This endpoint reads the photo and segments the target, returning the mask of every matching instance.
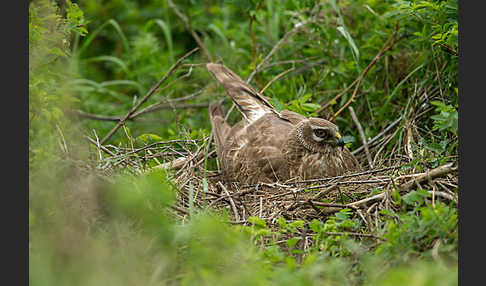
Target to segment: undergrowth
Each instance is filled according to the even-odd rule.
[[[105,149],[118,154],[110,155],[97,144],[170,68],[181,56],[198,45],[188,29],[168,1],[86,0],[81,2],[38,0],[29,5],[29,280],[32,285],[410,285],[457,285],[458,241],[457,204],[450,200],[438,200],[429,191],[437,191],[431,183],[406,193],[390,192],[390,205],[378,212],[373,223],[365,224],[351,208],[343,208],[320,219],[305,220],[276,217],[274,225],[254,215],[244,224],[229,223],[231,211],[190,207],[181,220],[170,211],[177,201],[178,183],[174,181],[176,171],[145,172],[147,168],[210,148],[208,138],[211,132],[207,112],[209,102],[226,98],[202,65],[210,60],[201,50],[181,65],[143,107],[153,104],[155,108],[129,121],[105,142]],[[289,109],[305,115],[332,118],[344,134],[347,147],[356,151],[362,144],[362,139],[346,107],[354,107],[368,142],[397,120],[397,124],[370,147],[371,163],[363,150],[356,154],[361,164],[367,168],[399,163],[413,174],[458,161],[458,128],[457,1],[377,1],[369,0],[347,1],[206,1],[190,0],[175,3],[214,61],[221,61],[246,80],[261,62],[262,64],[250,83],[260,91],[281,72],[289,71],[265,89],[265,94],[278,110]],[[374,63],[361,80],[355,98],[352,84],[390,40],[395,40],[392,47]],[[285,34],[300,25],[299,31],[289,36],[267,63],[265,58]],[[215,158],[207,155],[203,161],[208,178],[218,168]],[[160,155],[146,145],[155,143],[165,146]],[[186,140],[193,145],[164,144],[171,140]],[[208,181],[204,181],[202,191],[193,187],[193,196],[207,190]],[[234,112],[229,118],[232,123],[239,119]],[[377,237],[362,237],[364,230]],[[226,99],[225,106],[228,110],[232,103]]]

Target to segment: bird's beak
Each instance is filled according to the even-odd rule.
[[[342,137],[339,133],[336,133],[336,138],[338,139],[336,144],[342,148],[343,148],[345,144]]]

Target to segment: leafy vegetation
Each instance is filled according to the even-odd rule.
[[[273,225],[261,217],[251,216],[245,224],[231,223],[231,210],[196,207],[197,198],[208,192],[208,176],[205,172],[201,185],[190,185],[187,214],[181,217],[172,215],[179,187],[172,171],[145,172],[147,168],[202,149],[211,149],[207,106],[210,101],[223,100],[227,111],[231,104],[203,66],[208,60],[221,61],[267,96],[278,110],[289,109],[307,116],[319,116],[331,119],[341,128],[348,149],[357,150],[363,141],[348,110],[351,105],[359,118],[366,140],[379,136],[397,119],[397,125],[370,147],[371,161],[361,151],[357,156],[362,165],[386,166],[396,164],[416,173],[458,161],[458,47],[457,0],[266,1],[214,0],[210,1],[122,0],[51,1],[37,0],[29,4],[29,280],[34,285],[322,285],[457,285],[457,203],[452,199],[439,200],[435,194],[441,183],[421,185],[409,192],[399,192],[393,182],[385,206],[371,214],[372,222],[361,219],[355,208],[342,208],[320,219],[293,219],[277,216]],[[183,62],[141,108],[150,108],[130,119],[103,144],[97,145],[115,125],[185,53],[202,44],[203,48]],[[206,152],[204,166],[208,173],[217,169],[217,161]],[[148,146],[163,146],[166,156],[157,156]],[[359,195],[338,195],[343,203]],[[228,119],[232,123],[240,118],[233,112]],[[193,145],[177,145],[177,140],[186,140]],[[134,161],[144,168],[133,168]],[[449,186],[456,195],[458,187]],[[379,189],[367,195],[381,194]]]

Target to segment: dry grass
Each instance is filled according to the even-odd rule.
[[[406,167],[411,158],[398,154],[393,157],[381,158],[379,151],[387,142],[386,138],[391,135],[385,135],[379,143],[370,145],[370,153],[379,159],[372,170],[335,177],[288,183],[245,185],[225,181],[219,171],[205,169],[206,161],[215,157],[215,153],[212,149],[211,136],[200,140],[184,139],[153,143],[142,148],[122,148],[107,144],[102,151],[110,155],[101,161],[100,169],[113,171],[118,168],[138,174],[160,168],[170,169],[171,176],[178,189],[177,198],[171,210],[174,216],[180,219],[188,218],[191,212],[203,209],[210,209],[220,212],[227,212],[232,224],[249,224],[248,219],[253,216],[265,220],[269,228],[279,227],[275,220],[282,215],[287,221],[302,220],[309,223],[313,218],[325,221],[327,217],[344,208],[352,208],[354,216],[360,219],[366,227],[362,232],[353,234],[359,236],[379,237],[381,234],[373,232],[379,228],[380,209],[399,210],[393,203],[392,192],[396,190],[403,195],[417,188],[431,190],[431,204],[440,201],[458,203],[456,191],[458,180],[457,164],[447,164],[418,173],[417,168]],[[363,148],[358,148],[356,154],[362,165],[366,166]],[[155,158],[160,165],[149,168],[146,164],[147,160]],[[387,133],[393,134],[399,127],[388,129]]]

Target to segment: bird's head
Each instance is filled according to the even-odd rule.
[[[304,120],[301,124],[300,136],[301,142],[306,148],[314,152],[320,152],[322,153],[333,152],[337,150],[342,150],[344,147],[344,142],[342,137],[337,126],[329,121],[324,119],[318,118],[309,118],[308,120]]]

